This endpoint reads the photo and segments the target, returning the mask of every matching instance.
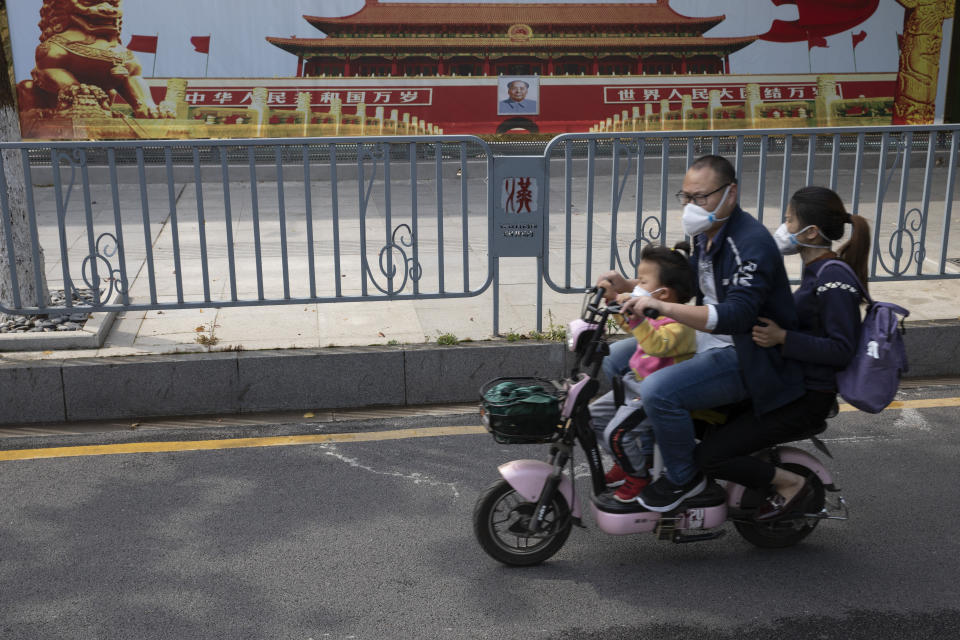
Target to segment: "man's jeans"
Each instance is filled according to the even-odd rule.
[[[740,374],[736,350],[731,346],[698,353],[691,359],[657,370],[641,382],[641,395],[648,418],[652,423],[656,442],[662,454],[668,480],[680,486],[690,481],[699,472],[694,462],[695,433],[690,411],[711,408],[744,400],[748,395]]]

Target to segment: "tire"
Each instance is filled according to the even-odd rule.
[[[474,531],[479,544],[488,555],[505,564],[513,566],[530,566],[539,564],[551,557],[564,545],[572,527],[569,507],[563,495],[558,491],[549,505],[543,531],[532,536],[525,530],[537,503],[528,501],[515,491],[506,481],[501,479],[492,484],[479,498],[474,509],[473,517]]]
[[[800,518],[784,518],[768,523],[761,523],[740,521],[735,523],[735,528],[744,539],[760,548],[784,548],[796,545],[810,534],[819,525],[819,520]],[[781,466],[786,469],[804,476],[813,484],[814,490],[813,496],[807,501],[806,513],[818,512],[823,508],[825,500],[825,490],[821,481],[811,469],[795,463],[788,463]],[[760,505],[765,497],[758,492],[748,489],[744,493],[742,505],[746,510]]]

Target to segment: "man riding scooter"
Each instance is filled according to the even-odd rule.
[[[694,464],[695,430],[689,412],[752,399],[754,410],[759,416],[799,398],[804,393],[800,364],[782,357],[777,349],[763,349],[752,342],[751,331],[760,316],[773,319],[780,327],[793,328],[798,324],[795,307],[782,257],[768,229],[739,207],[736,171],[726,158],[710,155],[697,159],[688,170],[676,198],[684,205],[683,230],[694,239],[692,262],[698,278],[697,306],[666,303],[645,295],[625,302],[624,311],[640,314],[649,308],[697,330],[697,354],[691,359],[650,374],[641,385],[641,397],[663,457],[666,473],[641,491],[637,501],[650,511],[667,512],[706,489],[706,479]],[[621,293],[632,290],[633,284],[614,271],[603,275],[600,284]]]

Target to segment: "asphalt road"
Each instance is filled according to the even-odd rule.
[[[496,445],[486,434],[246,448],[88,456],[0,462],[0,637],[12,640],[59,638],[106,639],[307,638],[563,638],[806,639],[951,638],[960,626],[960,548],[954,518],[960,515],[956,463],[960,450],[957,406],[887,410],[879,416],[842,412],[825,435],[836,459],[828,462],[851,507],[851,521],[823,523],[802,545],[783,551],[754,549],[733,531],[717,541],[685,545],[656,542],[650,534],[619,539],[589,527],[574,530],[564,548],[543,566],[524,569],[505,568],[485,555],[472,537],[471,512],[478,493],[496,478],[496,464],[515,458],[542,456],[542,447]],[[184,432],[119,433],[3,440],[0,449],[117,442],[345,432],[478,423],[474,415],[362,423],[279,425]],[[959,397],[960,386],[938,386],[901,391],[901,399]]]

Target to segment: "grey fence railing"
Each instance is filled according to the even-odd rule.
[[[455,174],[482,173],[493,158],[482,139],[447,137],[190,141],[100,142],[0,145],[20,152],[26,175],[30,246],[19,248],[34,257],[34,279],[46,277],[69,291],[62,309],[74,307],[79,290],[91,290],[94,310],[141,310],[355,301],[385,298],[450,298],[479,295],[491,286],[493,269],[489,250],[488,185],[482,182],[475,192]],[[24,308],[15,285],[9,312],[36,314],[60,312],[61,306]],[[6,252],[16,254],[5,214]],[[1,202],[6,215],[10,202]]]
[[[960,277],[960,246],[951,245],[960,126],[565,134],[550,141],[541,156],[497,156],[483,140],[471,136],[250,140],[3,143],[0,151],[17,153],[25,166],[27,233],[12,234],[8,184],[0,171],[4,240],[0,249],[8,254],[13,293],[0,311],[26,315],[62,313],[80,306],[87,310],[145,310],[480,296],[492,287],[492,331],[499,333],[500,258],[535,257],[537,273],[537,329],[541,329],[544,285],[559,293],[581,293],[603,271],[614,268],[631,275],[644,243],[669,244],[681,238],[680,208],[673,198],[688,164],[702,153],[719,153],[732,158],[739,174],[741,205],[772,229],[781,223],[791,191],[810,183],[837,189],[852,210],[868,218],[874,231],[871,280],[896,280]],[[18,283],[24,277],[67,291],[62,303],[37,306],[23,304]],[[36,265],[30,274],[17,273],[13,265],[28,253]]]

